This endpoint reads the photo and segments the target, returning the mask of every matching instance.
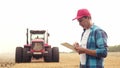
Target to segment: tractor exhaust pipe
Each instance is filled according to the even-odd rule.
[[[28,37],[28,29],[27,27],[26,38],[27,36],[26,41],[27,46],[29,44]]]

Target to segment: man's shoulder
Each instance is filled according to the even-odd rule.
[[[92,33],[94,34],[99,33],[103,33],[107,35],[106,31],[105,31],[101,28],[99,26],[93,25],[91,29]]]
[[[107,35],[106,31],[105,31],[101,28],[95,25],[93,25],[92,30],[92,32],[94,35],[99,34],[105,34],[103,35],[107,37]]]
[[[99,31],[105,31],[103,29],[96,25],[94,25],[91,27],[92,31],[96,31],[94,32]]]
[[[96,25],[92,25],[91,30],[94,31],[101,29],[101,28]]]

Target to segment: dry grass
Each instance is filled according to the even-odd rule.
[[[17,64],[11,68],[20,68],[18,67],[23,68],[39,68],[37,67],[46,68],[78,68],[79,62],[79,55],[75,53],[70,53],[72,54],[66,53],[61,53],[60,56],[60,62],[58,63],[56,62],[52,63],[54,62],[46,63],[42,61],[44,60],[39,61],[41,60],[37,61],[34,61],[30,63],[23,63]]]
[[[0,68],[79,68],[79,55],[76,53],[60,53],[60,62],[59,63],[55,63],[51,62],[52,63],[46,63],[42,61],[44,60],[34,61],[30,62],[32,63],[16,63],[15,65],[14,60],[14,58],[10,57],[8,59],[8,56],[5,60],[6,55],[5,57],[1,59],[1,54],[0,57],[0,64],[1,62],[0,66],[1,64]],[[111,52],[107,55],[109,56],[105,59],[105,68],[120,68],[120,52]],[[1,61],[2,59],[2,63]]]
[[[0,54],[0,68],[9,68],[15,65],[14,59],[14,55],[9,53],[4,53]]]
[[[109,56],[105,59],[105,68],[120,68],[120,52],[111,52],[107,55]]]

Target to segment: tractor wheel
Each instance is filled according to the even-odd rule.
[[[52,58],[53,62],[59,62],[59,48],[57,47],[53,47],[52,50]]]
[[[45,54],[44,57],[44,61],[47,62],[52,62],[52,48],[47,48],[46,51],[49,52]]]
[[[21,63],[22,61],[22,60],[23,54],[22,56],[23,52],[23,48],[21,47],[16,47],[16,48],[15,61],[17,63]]]
[[[29,49],[27,48],[23,48],[23,60],[21,61],[26,62],[31,62],[31,56],[29,52],[28,54]]]

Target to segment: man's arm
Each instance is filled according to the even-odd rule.
[[[80,47],[75,47],[75,48],[79,54],[85,53],[86,54],[97,57],[106,57],[107,55],[107,48],[105,48],[93,50],[88,49]]]
[[[73,45],[75,46],[76,51],[80,54],[85,53],[92,56],[96,56],[96,50],[92,50],[80,47],[79,43],[75,42]]]
[[[79,47],[75,47],[75,48],[79,54],[85,53],[92,56],[96,56],[96,50],[84,49],[86,48]]]

